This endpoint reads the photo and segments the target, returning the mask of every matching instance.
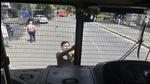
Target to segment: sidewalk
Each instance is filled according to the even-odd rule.
[[[11,41],[12,47],[8,48],[6,48],[7,54],[9,56],[10,60],[11,64],[10,62],[11,69],[22,69],[39,68],[46,68],[49,64],[54,65],[56,65],[56,60],[55,55],[57,51],[56,51],[57,49],[56,44],[58,45],[57,43],[52,41],[52,42],[50,41],[54,39],[53,38],[49,38],[46,36],[51,36],[52,34],[53,33],[44,32],[47,31],[52,31],[48,28],[50,27],[47,27],[43,26],[46,25],[48,26],[48,24],[44,24],[44,25],[38,26],[37,25],[36,42],[29,43],[31,42],[27,41],[29,40],[29,36],[27,32],[22,32],[22,36],[17,40],[13,40],[12,43]],[[21,28],[24,30],[27,28],[23,27]],[[53,45],[55,44],[55,46],[51,46]],[[55,28],[50,28],[53,29]],[[59,49],[59,46],[58,47]]]
[[[137,42],[139,38],[140,32],[140,30],[138,29],[125,26],[116,24],[112,24],[102,23],[96,23],[96,24],[105,29],[118,35],[130,40],[134,42]],[[143,36],[144,43],[143,41],[143,46],[149,49],[150,47],[150,32],[144,32],[144,38]]]
[[[4,19],[3,22],[9,24],[25,24],[28,18],[6,18],[8,19]]]

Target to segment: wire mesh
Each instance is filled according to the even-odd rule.
[[[60,45],[61,41],[69,41],[72,46],[75,42],[75,33],[76,23],[75,12],[75,8],[71,6],[51,5],[47,6],[51,8],[50,16],[51,14],[51,18],[49,19],[47,24],[35,23],[36,29],[36,41],[31,43],[29,40],[29,36],[27,32],[26,25],[26,23],[29,18],[22,15],[25,8],[29,9],[33,8],[29,11],[33,11],[36,7],[39,4],[20,4],[24,7],[20,8],[16,8],[18,4],[14,3],[10,3],[10,5],[13,5],[11,9],[13,12],[8,11],[8,9],[5,9],[1,8],[1,17],[5,18],[1,18],[1,22],[3,22],[5,25],[1,23],[1,27],[3,26],[5,27],[7,23],[8,24],[13,28],[13,35],[7,37],[8,42],[11,46],[6,46],[7,55],[9,56],[11,62],[10,65],[11,69],[35,68],[44,68],[48,66],[49,65],[55,65],[57,64],[56,59],[56,54],[60,49],[61,51],[61,47]],[[100,62],[108,61],[117,60],[127,52],[135,43],[139,39],[138,37],[140,34],[141,26],[143,19],[143,15],[133,14],[119,15],[117,16],[112,13],[99,13],[97,16],[97,20],[93,22],[85,22],[84,26],[83,37],[82,57],[81,61],[81,65],[94,65]],[[137,50],[133,51],[126,59],[131,60],[144,60],[150,47],[150,26],[147,26],[144,35],[144,39],[143,45],[140,52],[140,59],[137,59]],[[58,13],[58,9],[62,9],[70,11],[68,15],[66,16],[61,16],[56,13]],[[20,11],[16,13],[15,9]],[[19,15],[15,17],[14,13]],[[42,4],[43,7],[48,5],[43,5]],[[149,57],[148,60],[150,60]],[[1,6],[2,8],[2,3]]]

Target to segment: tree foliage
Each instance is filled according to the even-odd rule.
[[[37,4],[36,7],[36,9],[44,9],[50,12],[52,11],[52,5],[46,4]]]

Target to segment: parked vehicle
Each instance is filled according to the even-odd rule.
[[[36,15],[34,18],[34,22],[37,23],[48,23],[48,18],[43,15]]]
[[[58,16],[63,17],[64,17],[68,16],[68,14],[65,10],[61,9],[59,10],[58,11]]]

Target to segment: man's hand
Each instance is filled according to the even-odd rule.
[[[63,56],[67,54],[71,51],[75,52],[73,50],[75,49],[75,45],[73,45],[73,46],[66,50],[58,54],[59,56]]]

